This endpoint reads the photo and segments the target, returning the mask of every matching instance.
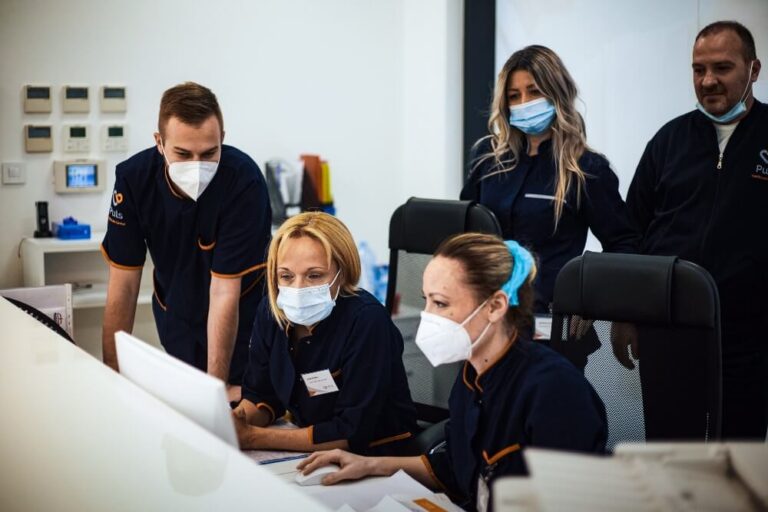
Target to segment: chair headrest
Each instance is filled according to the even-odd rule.
[[[673,256],[653,256],[645,255],[586,252],[565,265],[558,276],[555,287],[553,309],[555,313],[577,314],[586,318],[616,321],[629,321],[654,325],[687,325],[693,327],[713,327],[719,315],[719,300],[716,287],[712,278],[703,268]]]
[[[490,210],[471,201],[425,199],[412,197],[404,204],[397,208],[390,221],[389,246],[391,250],[402,250],[413,253],[432,254],[443,240],[454,234],[473,231],[500,235],[501,231],[498,221]]]

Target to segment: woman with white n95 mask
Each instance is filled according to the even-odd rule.
[[[338,447],[365,454],[403,454],[409,452],[413,435],[416,431],[415,409],[411,400],[402,359],[403,340],[383,305],[369,293],[356,287],[360,274],[360,261],[356,246],[346,226],[333,216],[319,212],[308,212],[290,218],[277,231],[269,247],[266,274],[268,293],[258,308],[249,349],[249,362],[242,385],[243,399],[234,412],[240,448],[309,451]],[[300,428],[293,430],[266,428],[287,413]]]
[[[426,304],[415,341],[433,365],[467,359],[451,390],[445,448],[417,457],[362,457],[337,450],[315,453],[297,467],[305,473],[332,462],[342,467],[338,472],[325,477],[325,484],[372,475],[390,475],[401,469],[430,488],[444,492],[466,510],[487,510],[492,502],[489,490],[495,477],[527,474],[522,452],[529,447],[536,447],[599,453],[605,449],[607,430],[604,404],[576,367],[544,345],[532,342],[526,333],[530,324],[536,268],[532,255],[515,241],[505,242],[492,235],[468,233],[455,236],[443,242],[425,269],[422,286]]]

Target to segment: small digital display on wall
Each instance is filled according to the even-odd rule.
[[[97,164],[72,164],[66,166],[66,186],[69,188],[92,188],[97,186]]]

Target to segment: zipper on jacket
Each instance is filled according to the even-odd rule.
[[[716,165],[717,170],[722,170],[723,154],[723,152],[720,152],[719,155],[718,159],[717,166]]]

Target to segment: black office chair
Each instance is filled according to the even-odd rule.
[[[569,333],[573,315],[595,320],[593,325],[602,343],[601,348],[590,356],[584,373],[605,403],[608,415],[609,432],[608,449],[620,441],[669,440],[718,440],[721,433],[721,361],[719,296],[714,281],[707,271],[697,265],[674,257],[587,252],[565,264],[557,278],[554,295],[551,347],[568,357],[582,352],[572,349],[579,341]],[[635,327],[639,342],[639,369],[629,370],[620,364],[613,352],[611,330],[613,322],[629,323]]]
[[[447,406],[451,388],[462,363],[433,368],[415,344],[414,339],[424,305],[422,294],[422,274],[432,255],[442,241],[452,235],[465,232],[483,232],[501,236],[501,229],[493,213],[483,206],[470,201],[442,200],[410,198],[406,203],[397,208],[391,217],[389,235],[390,258],[386,305],[403,336],[405,343],[403,359],[412,396],[417,406],[418,419],[423,423],[433,424],[441,422],[448,417]],[[433,429],[438,435],[442,435],[442,429]],[[432,445],[432,441],[425,441],[424,445]]]

